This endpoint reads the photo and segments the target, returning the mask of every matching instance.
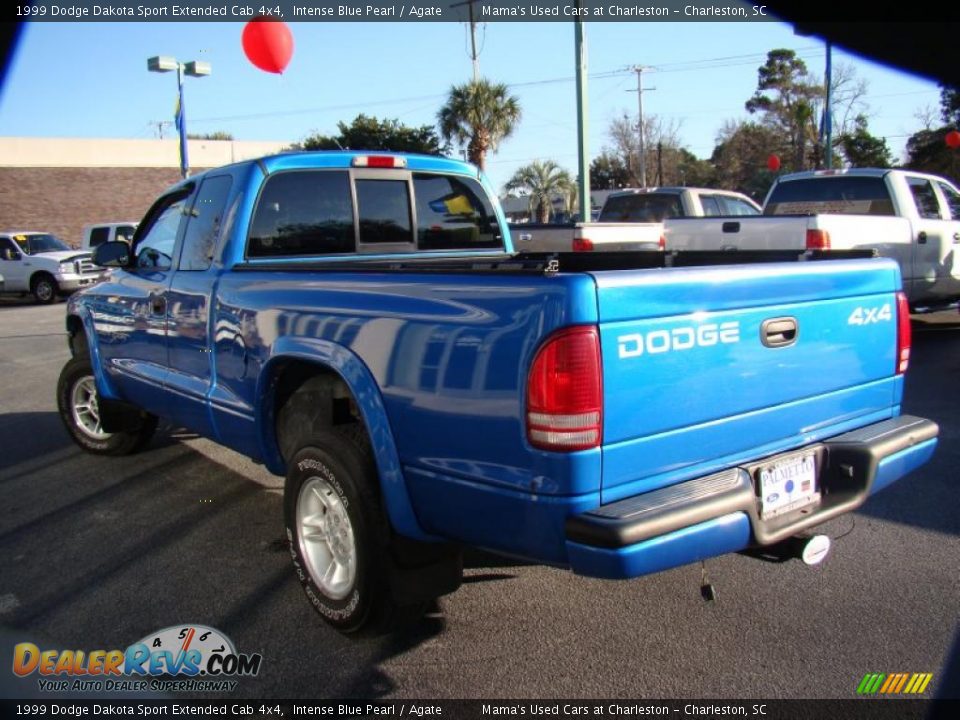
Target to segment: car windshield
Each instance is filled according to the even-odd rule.
[[[598,218],[598,222],[662,222],[665,218],[683,216],[679,195],[662,193],[658,194],[645,193],[614,196],[608,198]]]
[[[20,235],[14,235],[13,238],[21,250],[26,254],[31,255],[35,255],[40,253],[62,251],[71,249],[68,245],[54,235],[48,234],[22,234]]]

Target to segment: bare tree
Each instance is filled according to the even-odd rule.
[[[644,117],[644,144],[647,168],[663,167],[663,177],[658,178],[658,184],[679,183],[678,160],[676,156],[681,148],[680,139],[681,122],[674,119],[667,119],[654,114]],[[640,185],[639,174],[640,163],[639,152],[639,139],[637,129],[637,115],[631,116],[625,113],[620,117],[616,118],[608,126],[608,136],[612,144],[612,148],[605,148],[604,152],[622,161],[627,169],[631,185],[636,186]],[[658,147],[660,155],[658,164]]]

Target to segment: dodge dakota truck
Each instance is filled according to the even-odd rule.
[[[489,182],[473,167],[458,161],[412,154],[287,153],[207,171],[176,185],[151,206],[132,243],[108,242],[95,249],[95,260],[114,269],[107,281],[70,298],[66,319],[71,354],[56,387],[59,412],[72,440],[91,453],[124,454],[144,446],[161,416],[237,450],[285,477],[284,521],[295,572],[312,606],[341,632],[385,627],[460,585],[463,546],[475,546],[603,578],[631,578],[736,551],[779,548],[822,522],[852,509],[932,456],[939,432],[935,423],[899,413],[910,349],[910,326],[898,266],[890,259],[818,260],[816,253],[740,254],[657,253],[528,255],[514,253]]]
[[[686,187],[655,187],[640,189],[625,189],[609,194],[601,209],[597,221],[562,224],[535,224],[523,223],[510,225],[511,236],[518,250],[526,252],[590,252],[659,251],[664,249],[664,224],[669,218],[760,215],[761,208],[746,196],[732,191]]]
[[[906,294],[912,307],[940,307],[960,300],[960,261],[956,258],[960,243],[960,194],[950,182],[937,176],[907,170],[853,169],[804,172],[784,175],[775,182],[768,193],[762,218],[669,219],[664,230],[667,250],[725,249],[729,250],[786,249],[834,249],[873,248],[882,256],[894,258],[900,264]]]

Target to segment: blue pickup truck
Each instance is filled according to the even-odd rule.
[[[72,358],[62,371],[57,390],[59,411],[72,439],[89,452],[120,455],[143,447],[161,416],[245,454],[285,478],[284,519],[296,573],[316,611],[341,632],[384,626],[461,584],[463,546],[476,546],[602,578],[631,578],[730,552],[781,547],[824,521],[856,508],[875,492],[927,461],[937,444],[937,425],[899,412],[910,348],[910,321],[896,262],[877,258],[828,260],[829,253],[668,253],[528,255],[514,253],[504,219],[487,180],[468,164],[437,157],[334,152],[285,154],[211,170],[174,186],[152,205],[132,243],[106,243],[95,250],[95,262],[113,268],[109,279],[70,298],[66,321]]]

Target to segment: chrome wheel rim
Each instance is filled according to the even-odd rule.
[[[334,600],[342,600],[352,591],[356,580],[357,554],[353,528],[346,508],[339,495],[325,478],[311,477],[302,485],[297,504],[298,543],[312,580],[325,595]]]
[[[89,375],[81,377],[74,385],[71,394],[71,412],[75,426],[85,435],[93,440],[104,440],[110,437],[111,433],[104,432],[102,428],[94,377]]]
[[[46,301],[51,299],[54,293],[52,285],[47,281],[39,281],[36,286],[36,294],[41,300]]]

